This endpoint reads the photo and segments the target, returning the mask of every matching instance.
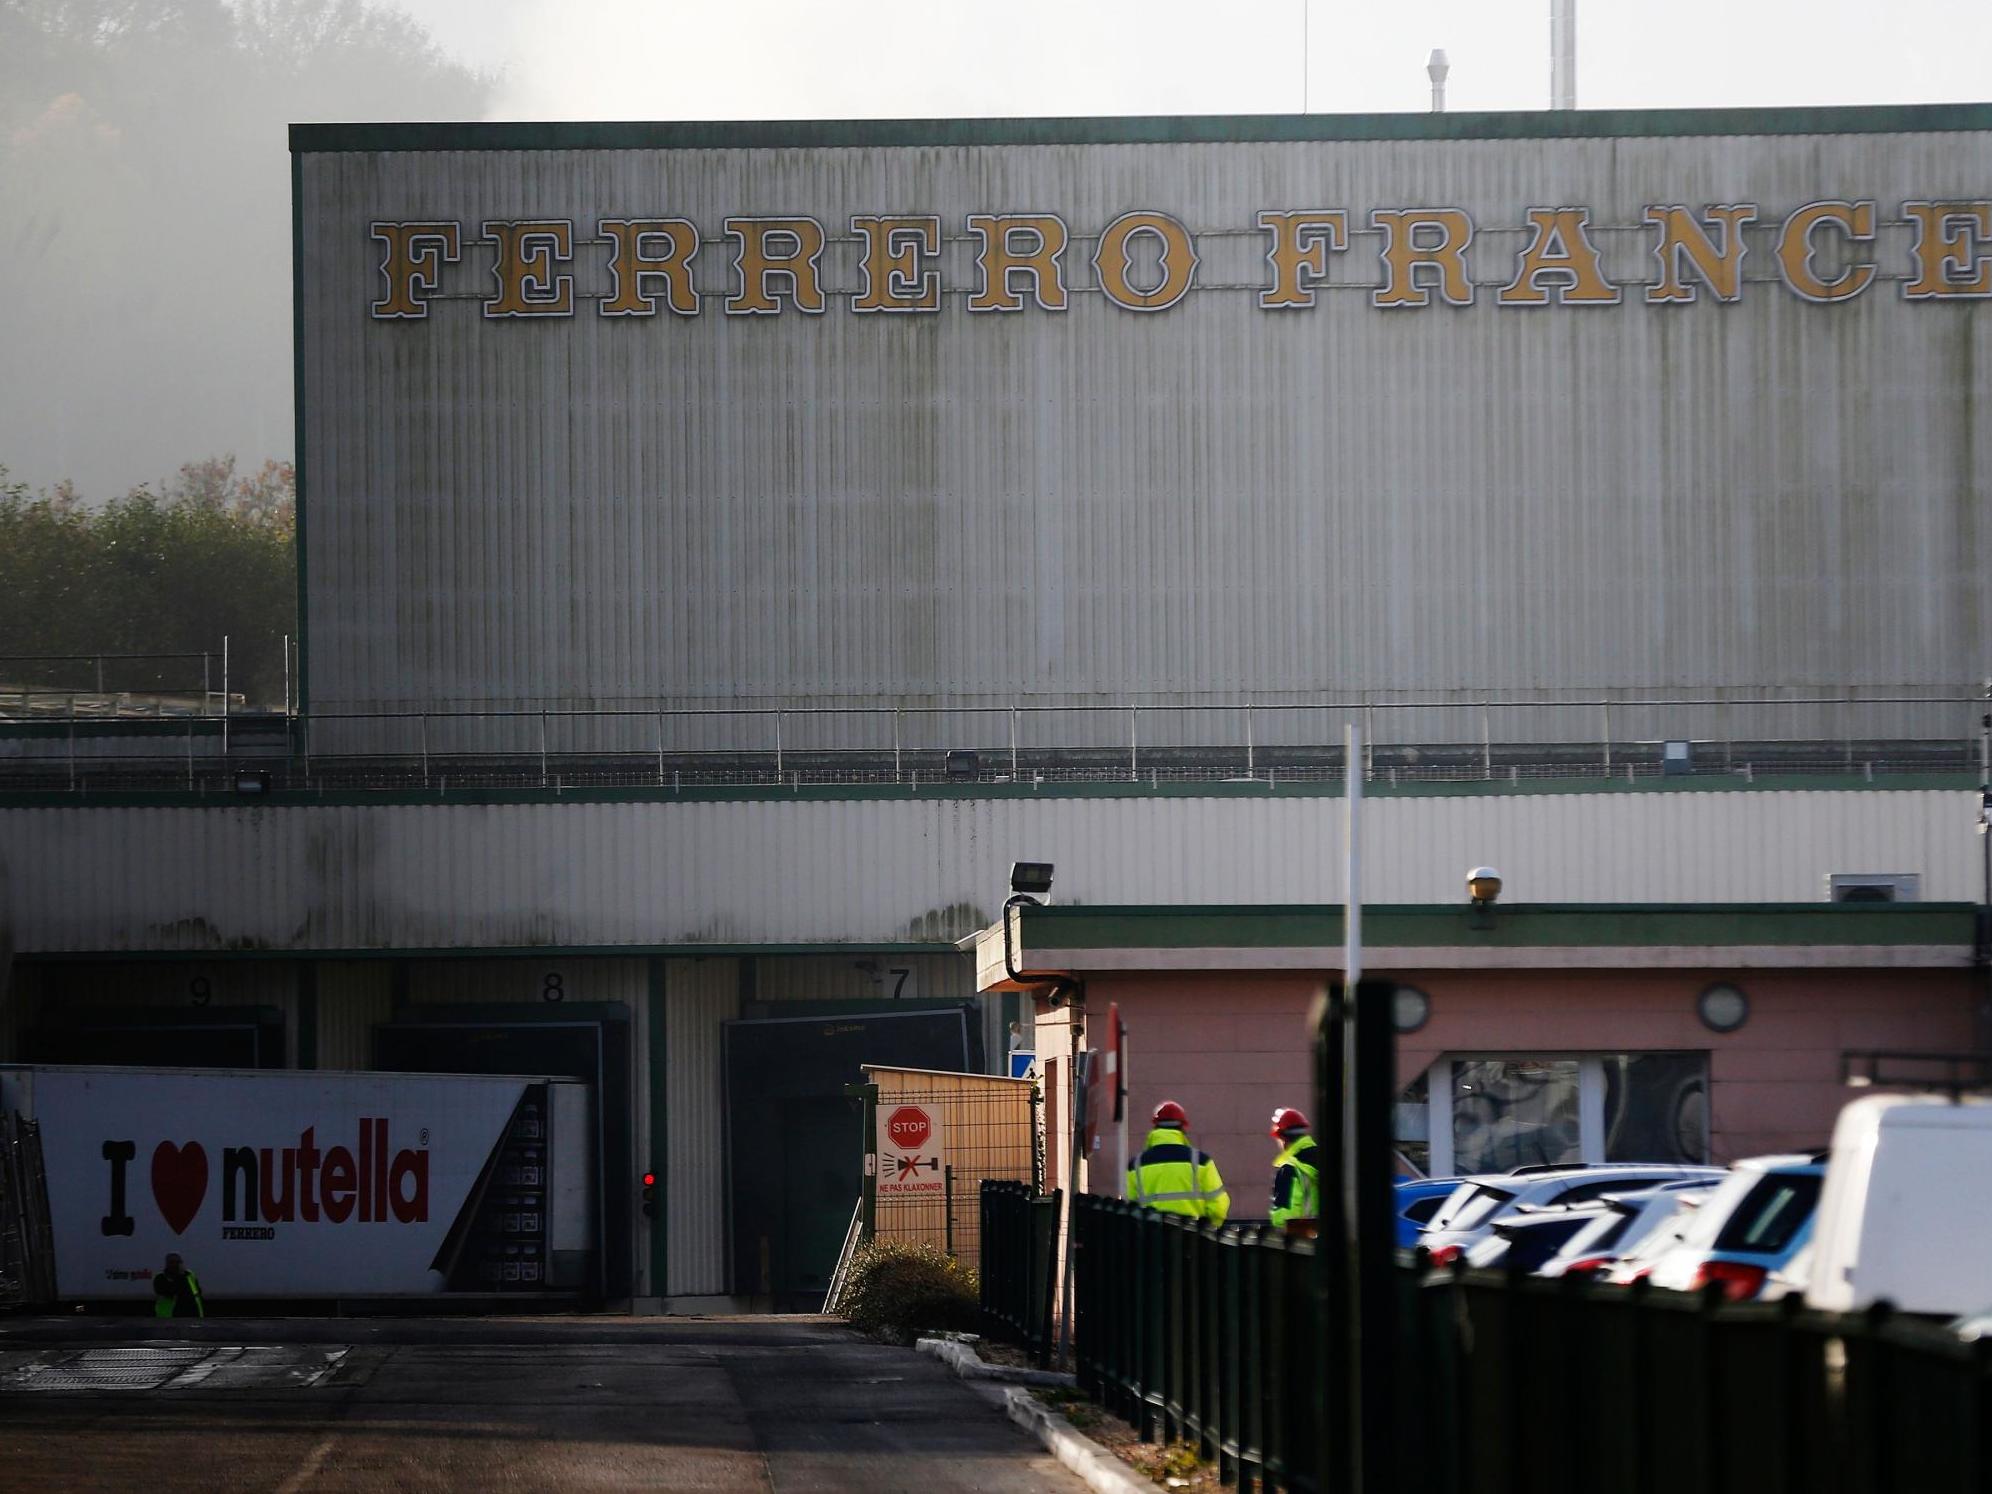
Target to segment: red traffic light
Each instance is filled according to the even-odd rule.
[[[656,1175],[652,1172],[645,1172],[642,1176],[642,1185],[647,1188],[655,1186],[656,1181]]]

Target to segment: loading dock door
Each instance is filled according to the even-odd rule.
[[[863,1063],[960,1072],[972,1063],[972,1004],[923,1011],[738,1021],[725,1024],[733,1289],[736,1294],[769,1300],[776,1311],[813,1311],[820,1307],[856,1201],[864,1153],[861,1106],[844,1096],[844,1086],[863,1081]]]
[[[632,1179],[629,1010],[621,1002],[565,1003],[546,1009],[509,1004],[411,1007],[398,1012],[393,1022],[375,1027],[375,1067],[400,1072],[558,1075],[589,1082],[596,1103],[598,1231],[602,1254],[596,1290],[606,1299],[627,1298],[632,1292],[631,1187],[608,1185],[608,1180]]]
[[[26,1055],[34,1063],[101,1065],[133,1067],[281,1069],[284,1065],[285,1027],[283,1014],[274,1007],[209,1007],[188,1010],[168,1008],[99,1009],[57,1014],[53,1021],[27,1034]]]

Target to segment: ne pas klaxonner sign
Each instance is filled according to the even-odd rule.
[[[1501,307],[1611,306],[1633,289],[1649,304],[1688,304],[1706,292],[1718,303],[1742,300],[1750,230],[1767,239],[1779,279],[1790,294],[1818,304],[1850,301],[1868,290],[1881,271],[1874,252],[1883,210],[1877,199],[1834,198],[1773,212],[1753,203],[1645,206],[1640,224],[1653,255],[1653,274],[1631,287],[1608,278],[1586,206],[1529,207],[1515,225],[1527,235],[1487,297]],[[1086,238],[1091,254],[1067,256],[1080,235],[1055,213],[969,214],[964,222],[974,262],[966,286],[945,286],[940,265],[945,228],[939,215],[856,215],[848,219],[863,285],[847,295],[854,313],[917,315],[940,312],[944,289],[966,292],[969,313],[1064,312],[1073,288],[1097,289],[1112,305],[1136,314],[1165,311],[1196,287],[1199,263],[1193,231],[1167,211],[1126,211]],[[1262,211],[1255,218],[1268,270],[1256,303],[1270,312],[1313,307],[1333,256],[1352,254],[1358,236],[1374,241],[1378,278],[1367,286],[1372,304],[1385,309],[1474,304],[1475,222],[1457,207],[1375,208],[1364,218],[1340,208]],[[472,242],[491,246],[481,309],[490,318],[570,317],[576,310],[574,263],[585,233],[572,219],[512,219],[373,222],[368,231],[380,247],[378,292],[369,305],[377,320],[421,320]],[[590,250],[606,263],[611,289],[594,300],[601,317],[698,316],[704,299],[694,287],[694,262],[709,251],[698,226],[684,217],[597,218]],[[831,231],[814,216],[727,216],[722,222],[733,282],[722,307],[729,317],[822,312],[839,293],[826,291],[822,262]],[[1913,242],[1900,269],[1905,298],[1931,301],[1992,298],[1992,200],[1911,200],[1890,220],[1913,228]],[[1090,260],[1091,277],[1075,276],[1070,258]]]

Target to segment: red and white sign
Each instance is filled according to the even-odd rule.
[[[448,1235],[467,1226],[472,1193],[507,1132],[527,1080],[492,1077],[277,1071],[124,1070],[50,1067],[0,1072],[0,1100],[31,1113],[41,1126],[59,1291],[64,1298],[151,1297],[151,1280],[169,1250],[181,1254],[212,1297],[348,1297],[435,1293],[447,1286],[438,1258]]]
[[[878,1198],[942,1197],[945,1191],[945,1162],[944,1128],[938,1106],[895,1104],[880,1107],[877,1122],[878,1168],[875,1193]]]

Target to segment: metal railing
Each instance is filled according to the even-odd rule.
[[[1311,1242],[1265,1228],[1216,1230],[1120,1201],[1082,1194],[1074,1199],[1075,1294],[1074,1353],[1080,1388],[1135,1427],[1145,1441],[1188,1442],[1240,1487],[1315,1488],[1320,1456],[1323,1321]]]
[[[1765,1494],[1904,1494],[1992,1487],[1992,1338],[1968,1342],[1938,1325],[1896,1316],[1883,1307],[1852,1315],[1810,1312],[1796,1296],[1774,1304],[1725,1305],[1719,1285],[1700,1295],[1478,1271],[1424,1272],[1407,1252],[1398,1275],[1396,1488],[1423,1494],[1588,1494],[1592,1491],[1748,1490]],[[1075,1199],[1075,1365],[1081,1390],[1151,1441],[1186,1442],[1239,1489],[1324,1489],[1317,1470],[1335,1468],[1328,1368],[1342,1351],[1324,1308],[1316,1244],[1264,1228],[1215,1228],[1085,1194]],[[1015,1230],[992,1235],[983,1275],[985,1300],[1015,1300],[1040,1269]],[[992,1333],[1008,1329],[1008,1318],[989,1312]]]
[[[1019,1182],[985,1180],[979,1190],[979,1231],[984,1268],[980,1272],[980,1304],[984,1321],[991,1332],[1019,1343],[1035,1355],[1040,1366],[1048,1363],[1054,1344],[1053,1313],[1056,1295],[1059,1254],[1057,1248],[1061,1195],[1057,1190],[1041,1194],[1033,1186]]]
[[[1911,771],[1989,771],[1984,691],[1907,686],[1872,695],[1764,688],[1516,697],[1482,694],[1205,703],[514,707],[315,711],[275,738],[276,713],[226,716],[251,755],[281,757],[284,788],[654,787],[681,790],[711,784],[785,786],[850,783],[1235,781],[1267,784],[1342,776],[1341,724],[1363,722],[1366,777],[1384,783],[1580,778],[1631,781],[1652,776],[1821,772],[1878,776]],[[14,781],[37,773],[91,786],[183,778],[204,751],[200,723],[190,720],[177,749],[149,755],[54,735],[30,743],[1,770]]]

